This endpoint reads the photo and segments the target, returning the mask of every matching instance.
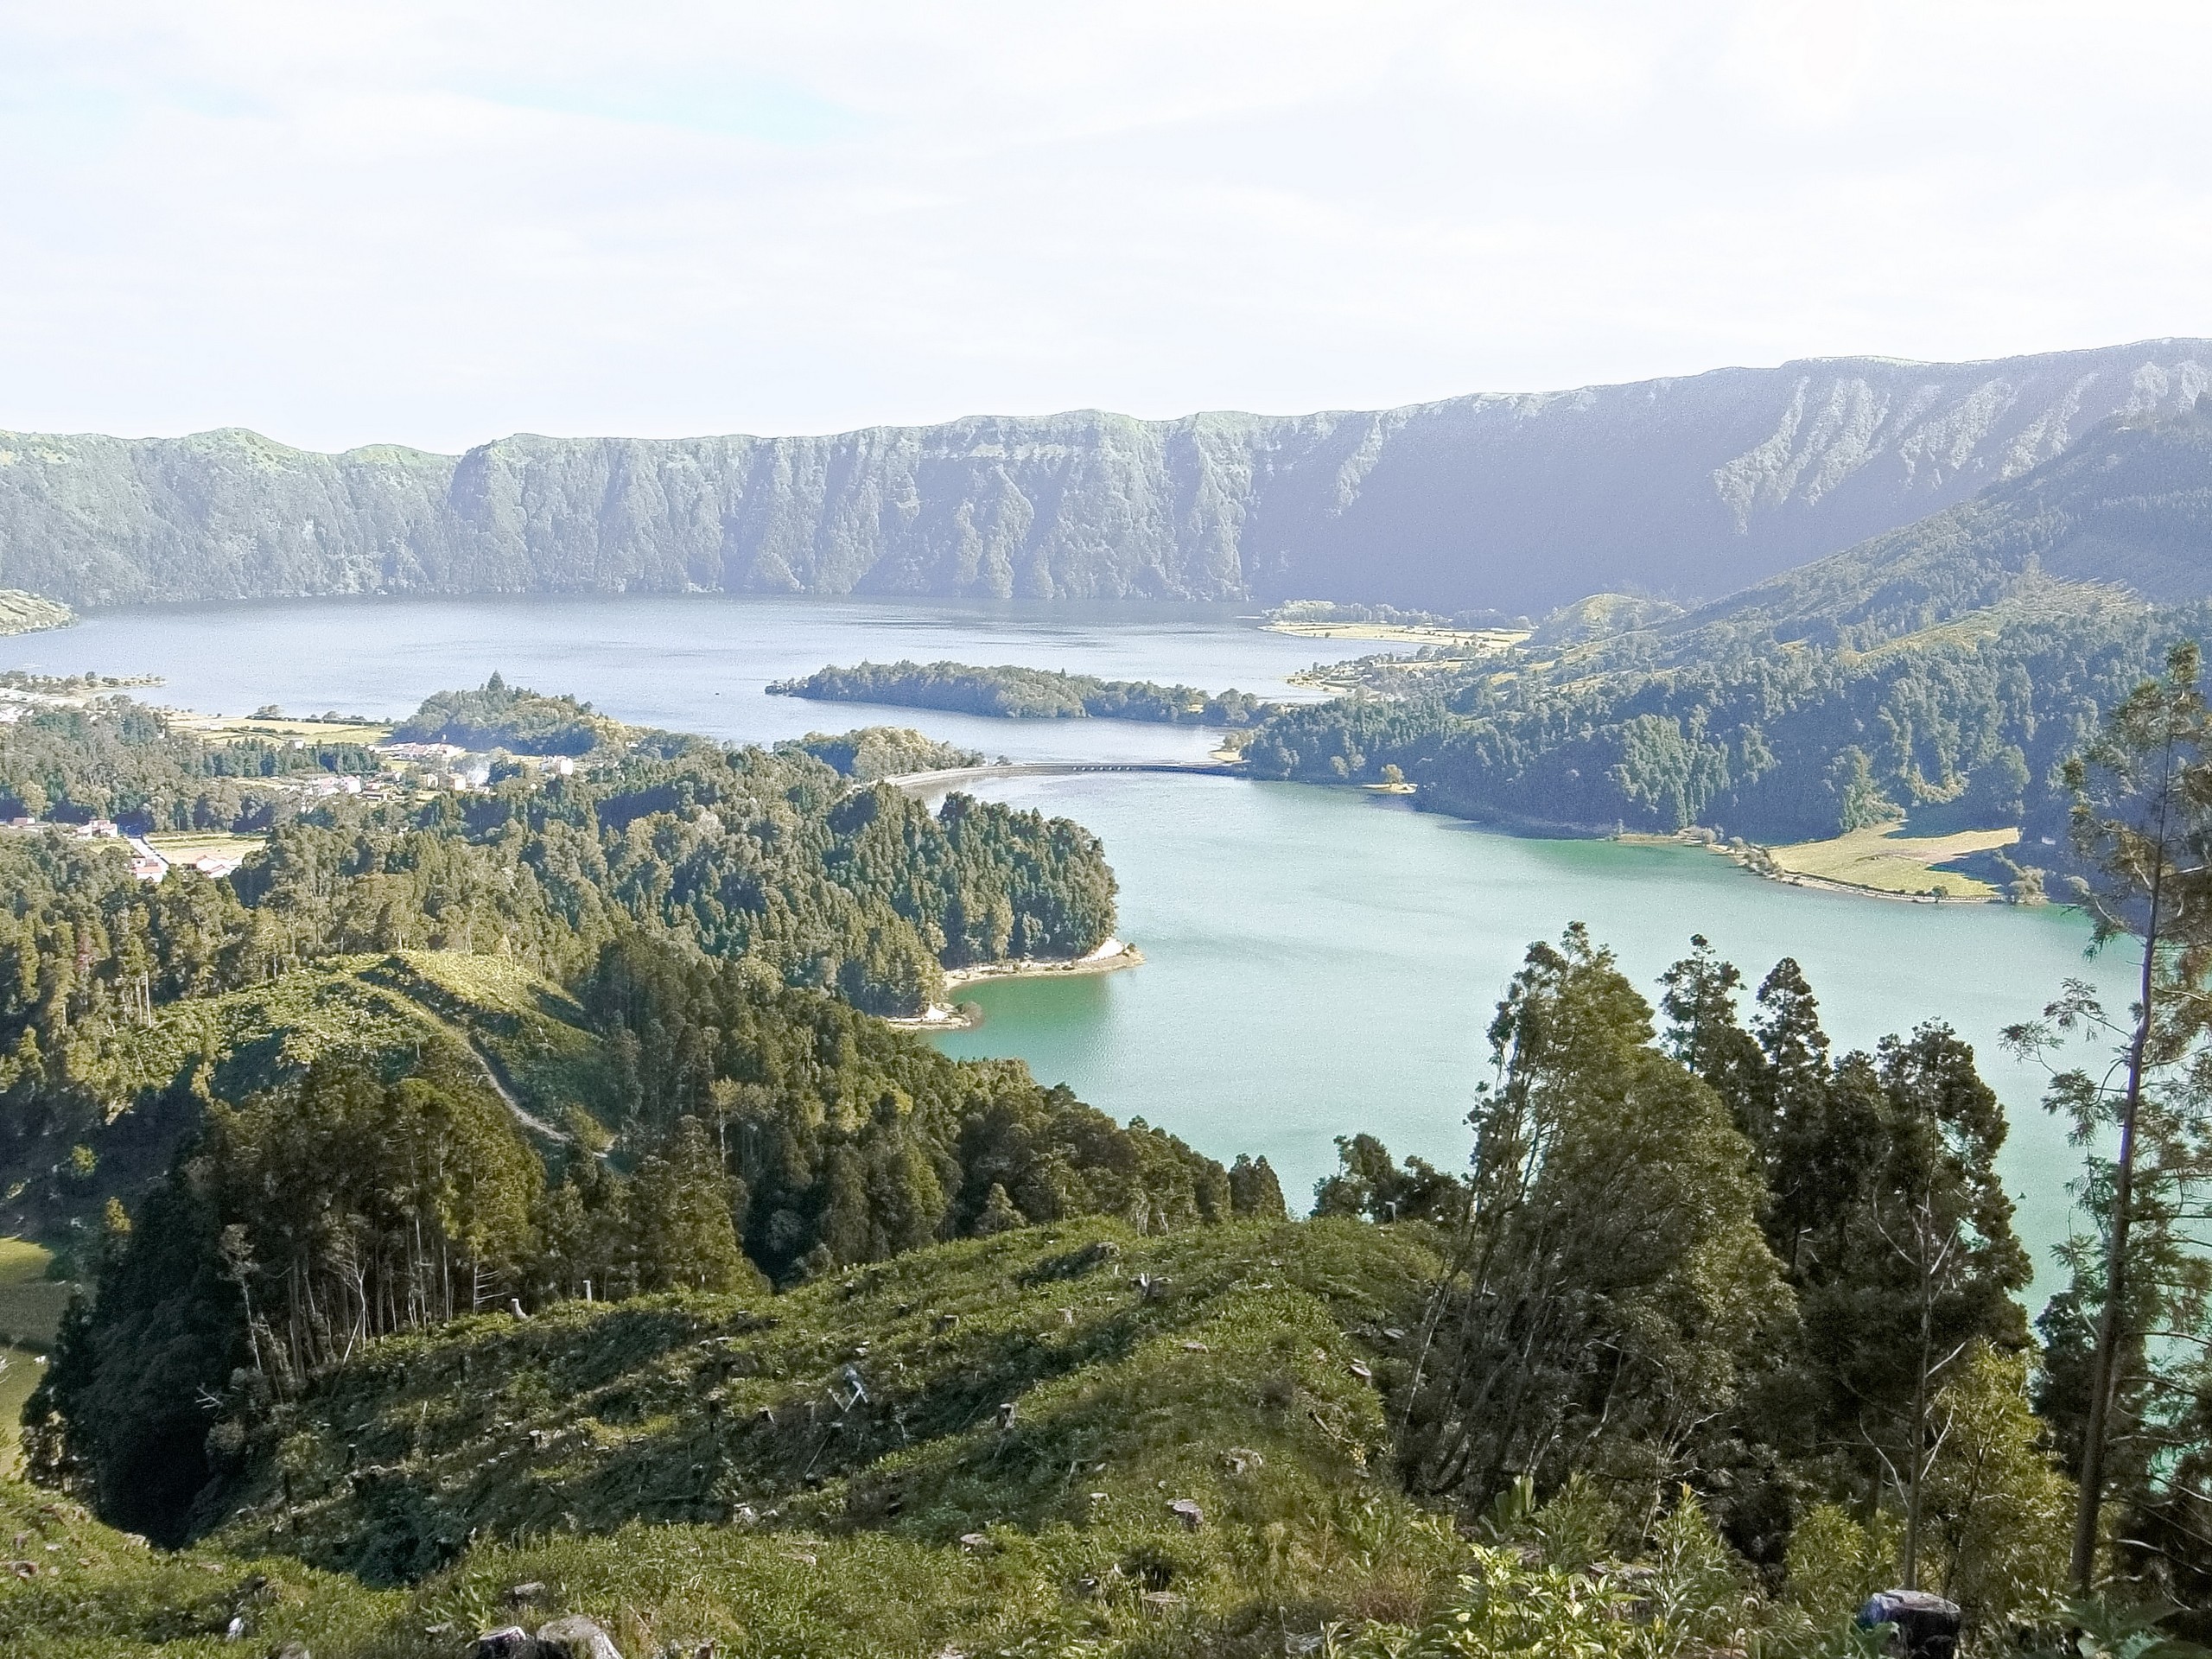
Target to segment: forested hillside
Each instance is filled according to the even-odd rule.
[[[357,1049],[389,1073],[401,1054],[480,1052],[557,1135],[571,1107],[615,1129],[647,1084],[609,1083],[671,1058],[653,1032],[618,1038],[558,1003],[548,984],[582,987],[633,934],[683,960],[735,959],[764,983],[834,991],[854,1007],[917,1014],[942,995],[944,969],[1017,956],[1077,957],[1096,947],[1114,927],[1114,878],[1096,840],[1075,824],[952,796],[935,814],[891,788],[859,783],[798,747],[771,753],[671,737],[632,737],[572,774],[512,767],[488,788],[422,790],[378,780],[362,796],[309,791],[306,780],[375,778],[379,759],[358,745],[207,741],[124,699],[45,708],[0,728],[0,796],[58,821],[0,833],[0,1160],[10,1224],[51,1230],[150,1179],[210,1103],[291,1085],[326,1049]],[[148,881],[121,841],[73,834],[63,821],[111,814],[130,824],[260,830],[264,839],[231,877],[213,880],[185,866]],[[537,980],[539,990],[499,990],[496,1020],[480,1008],[440,1036],[442,999],[405,963],[422,951],[465,953]],[[850,766],[866,754],[943,756],[867,734],[815,741]],[[518,1020],[529,1042],[499,1034]]]
[[[1539,613],[1598,591],[1711,599],[1957,503],[2053,455],[2102,420],[2187,409],[2212,374],[2202,341],[2171,340],[1957,365],[1834,359],[1572,391],[1462,397],[1394,410],[1281,417],[1221,413],[1150,423],[1093,411],[805,437],[673,440],[505,438],[454,458],[386,446],[317,455],[234,429],[169,440],[0,434],[0,582],[79,605],[318,594],[680,591],[1349,601],[1435,610]]]
[[[1958,1603],[1971,1652],[2031,1651],[2075,1620],[2106,1654],[2201,1659],[2154,1622],[2212,1580],[2200,1546],[2202,1378],[2185,1365],[2137,1421],[2177,1454],[2116,1483],[2109,1600],[2070,1607],[2063,1592],[2072,1491],[2056,1454],[2082,1432],[2075,1337],[2095,1307],[2093,1276],[2054,1304],[2031,1392],[2023,1254],[1996,1166],[2006,1124],[1967,1047],[1936,1024],[1839,1056],[1794,962],[1750,988],[1698,940],[1653,1010],[1580,928],[1531,950],[1498,1007],[1465,1173],[1408,1162],[1351,1131],[1313,1221],[1290,1223],[1263,1164],[1224,1171],[1138,1124],[1120,1131],[1013,1067],[956,1065],[823,996],[634,938],[607,953],[569,1012],[622,1053],[633,1159],[528,1155],[490,1094],[435,1054],[389,1078],[327,1056],[289,1088],[226,1104],[131,1215],[111,1211],[99,1300],[75,1316],[30,1416],[35,1472],[170,1541],[219,1581],[184,1595],[176,1573],[59,1505],[27,1529],[67,1551],[0,1585],[0,1632],[124,1655],[175,1639],[315,1640],[324,1656],[457,1655],[479,1630],[588,1618],[620,1652],[1086,1651],[1107,1656],[1344,1654],[1350,1659],[1653,1659],[1733,1651],[1824,1659],[1872,1651],[1850,1619],[1872,1590],[1914,1581]],[[2177,1285],[2163,1305],[2195,1340],[2205,1315]]]
[[[2059,766],[2177,639],[2202,637],[2212,615],[2201,601],[2212,585],[2212,419],[2193,414],[2166,422],[2102,429],[2037,471],[1927,521],[1806,567],[1698,613],[1567,645],[1538,635],[1508,664],[1439,664],[1370,676],[1392,694],[1275,711],[1246,751],[1255,776],[1372,780],[1395,765],[1436,807],[1471,816],[1586,830],[1677,829],[1694,823],[1769,842],[1820,837],[1911,814],[1948,825],[2024,825],[2032,842],[2063,841]]]

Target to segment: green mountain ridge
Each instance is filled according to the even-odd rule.
[[[2194,411],[2158,421],[2107,423],[2041,467],[1914,524],[1811,563],[1698,611],[1649,623],[1630,606],[1579,606],[1507,661],[1439,666],[1413,680],[1386,661],[1365,677],[1382,695],[1274,712],[1245,752],[1258,777],[1374,782],[1392,765],[1418,786],[1423,803],[1469,817],[1571,833],[1707,828],[1770,843],[1817,839],[1904,817],[1941,830],[2018,826],[2037,849],[2026,861],[2044,869],[2063,862],[2066,812],[2059,769],[2109,708],[2160,664],[2166,645],[2212,626],[2212,419]],[[1575,639],[1591,612],[1620,617],[1624,629]]]
[[[2089,433],[2058,457],[1956,506],[1660,625],[1661,636],[1694,645],[1700,630],[1720,623],[1769,628],[1781,639],[1821,638],[1864,646],[1999,606],[2044,583],[2106,588],[2152,604],[2175,604],[2212,598],[2212,415],[2192,414],[2154,423],[2114,423]]]
[[[1685,600],[1725,594],[1946,507],[2046,460],[2101,421],[2185,410],[2212,382],[2212,345],[2182,339],[1949,365],[1839,358],[1554,393],[1460,397],[1396,409],[1278,416],[1221,412],[1154,422],[1090,410],[798,437],[559,438],[518,435],[450,457],[386,445],[321,455],[233,429],[172,440],[0,433],[0,582],[81,606],[321,594],[675,592],[1268,601],[1307,598],[1536,614],[1597,591],[1636,591]]]

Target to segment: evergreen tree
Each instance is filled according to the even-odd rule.
[[[1865,1506],[1891,1488],[1907,1522],[1906,1568],[1916,1567],[1921,1493],[1926,1479],[1929,1403],[1974,1343],[2016,1351],[2026,1333],[2013,1295],[2028,1282],[2030,1264],[2012,1229],[2012,1206],[1995,1167],[2007,1130],[1996,1095],[1980,1077],[1971,1049],[1940,1024],[1883,1040],[1876,1053],[1833,1058],[1811,987],[1794,960],[1780,962],[1761,985],[1751,1032],[1738,1026],[1733,994],[1741,979],[1702,946],[1668,973],[1670,1052],[1697,1060],[1756,1147],[1766,1195],[1764,1234],[1799,1301],[1800,1319],[1782,1366],[1762,1383],[1761,1431],[1833,1493]]]
[[[644,1159],[628,1188],[627,1207],[639,1287],[641,1290],[696,1289],[719,1291],[766,1288],[766,1281],[741,1252],[734,1217],[745,1209],[742,1185],[728,1179],[710,1135],[698,1118],[680,1117],[659,1151]]]
[[[1696,1468],[1716,1420],[1731,1413],[1755,1349],[1789,1313],[1789,1296],[1757,1224],[1758,1192],[1750,1149],[1712,1089],[1653,1046],[1650,1011],[1606,953],[1576,926],[1559,946],[1533,945],[1490,1031],[1498,1075],[1478,1103],[1471,1205],[1460,1262],[1434,1304],[1431,1357],[1408,1417],[1408,1451],[1419,1486],[1483,1505],[1525,1472],[1546,1488],[1578,1467],[1624,1492],[1646,1491]]]
[[[1287,1211],[1280,1182],[1268,1159],[1263,1154],[1255,1160],[1240,1153],[1228,1171],[1231,1212],[1238,1217],[1268,1220],[1287,1219]]]
[[[2138,1243],[2138,1168],[2147,1113],[2160,1120],[2150,1138],[2170,1176],[2151,1207],[2171,1209],[2193,1183],[2182,1171],[2208,1135],[2194,1088],[2183,1084],[2152,1103],[2145,1088],[2157,1072],[2179,1065],[2207,1028],[2200,993],[2212,956],[2212,869],[2205,858],[2212,829],[2212,717],[2199,684],[2201,656],[2194,643],[2171,648],[2163,678],[2144,682],[2112,711],[2098,734],[2066,766],[2075,848],[2095,876],[2079,884],[2101,943],[2125,936],[2138,943],[2138,995],[2114,1088],[2075,1071],[2061,1079],[2056,1102],[2073,1115],[2084,1141],[2107,1129],[2114,1138],[2111,1160],[2092,1160],[2088,1194],[2100,1207],[2102,1263],[2076,1265],[2075,1305],[2097,1310],[2080,1438],[2079,1497],[2070,1567],[2083,1595],[2094,1583],[2100,1519],[2113,1444],[2135,1433],[2158,1382],[2148,1340],[2171,1295],[2158,1274],[2162,1259],[2186,1254],[2171,1218],[2154,1215],[2149,1234]],[[2068,1031],[2103,1024],[2102,1012],[2082,988],[2072,988],[2046,1014]],[[2049,1029],[2021,1027],[2022,1046],[2041,1047]],[[2139,1504],[2150,1498],[2139,1476],[2125,1496]]]

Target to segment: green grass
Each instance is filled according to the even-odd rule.
[[[158,852],[173,861],[185,861],[206,855],[242,859],[266,846],[267,836],[237,835],[223,832],[181,832],[149,835],[144,839]]]
[[[1881,892],[1917,894],[1940,890],[1946,898],[1986,899],[1996,897],[1996,889],[1986,882],[1937,866],[2018,842],[2018,829],[1972,830],[1936,836],[1912,837],[1899,834],[1900,825],[1863,829],[1827,840],[1770,848],[1773,862],[1783,871]]]
[[[398,992],[469,1034],[527,1107],[551,1122],[560,1122],[569,1104],[579,1104],[607,1119],[620,1085],[613,1057],[589,1029],[587,1014],[571,996],[511,959],[449,952],[396,952],[362,971],[369,982]]]
[[[385,1055],[396,1065],[427,1041],[472,1042],[493,1058],[525,1105],[557,1118],[569,1102],[596,1103],[610,1084],[600,1044],[582,1025],[584,1012],[572,999],[513,961],[442,952],[409,952],[337,959],[248,989],[164,1006],[149,1027],[125,1029],[100,1059],[98,1076],[114,1114],[168,1090],[187,1088],[203,1063],[212,1068],[206,1083],[217,1097],[230,1098],[293,1082],[320,1054],[335,1049]]]
[[[391,736],[391,723],[359,721],[327,721],[308,717],[228,717],[188,713],[175,716],[175,723],[222,743],[251,739],[281,741],[296,738],[313,743],[372,745],[384,742]]]
[[[713,1639],[725,1654],[912,1655],[957,1650],[1268,1653],[1335,1618],[1416,1619],[1450,1592],[1460,1553],[1448,1523],[1408,1503],[1389,1478],[1382,1387],[1405,1366],[1421,1290],[1437,1266],[1422,1232],[1338,1223],[1242,1224],[1147,1240],[1101,1221],[937,1247],[774,1298],[663,1297],[612,1306],[571,1304],[525,1321],[492,1316],[378,1345],[265,1430],[220,1543],[239,1559],[282,1554],[380,1583],[424,1576],[373,1640],[330,1654],[431,1655],[508,1616],[501,1595],[519,1581],[549,1587],[533,1618],[580,1611],[604,1623],[632,1654]],[[1169,1505],[1195,1502],[1203,1523],[1188,1529]],[[853,1398],[845,1365],[859,1370],[872,1397]]]
[[[156,1653],[165,1659],[209,1659],[275,1652],[286,1641],[300,1641],[317,1656],[365,1652],[384,1636],[403,1598],[308,1569],[289,1560],[245,1560],[208,1549],[158,1554],[135,1538],[100,1525],[76,1505],[12,1479],[0,1479],[0,1542],[6,1545],[5,1564],[0,1564],[0,1647],[25,1659],[123,1659]],[[229,1622],[240,1616],[248,1645],[225,1642]]]
[[[73,1287],[68,1282],[43,1281],[0,1287],[0,1341],[12,1340],[43,1348],[52,1344]]]
[[[45,1357],[29,1348],[0,1344],[0,1479],[17,1473],[20,1468],[20,1424],[22,1408],[44,1376]]]
[[[12,1339],[40,1349],[51,1345],[73,1287],[69,1283],[48,1280],[46,1274],[53,1253],[37,1243],[17,1237],[0,1238],[0,1343]],[[0,1424],[0,1436],[11,1433],[15,1417],[10,1413]],[[0,1399],[3,1399],[9,1384],[0,1380]]]
[[[0,1287],[36,1281],[42,1279],[52,1259],[52,1252],[35,1242],[17,1237],[0,1237]]]
[[[51,1347],[73,1286],[45,1278],[53,1253],[30,1240],[0,1237],[0,1478],[13,1472],[19,1462],[19,1429],[22,1408],[43,1376],[44,1350]],[[29,1344],[4,1341],[10,1336],[23,1338]]]

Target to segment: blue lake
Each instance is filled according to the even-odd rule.
[[[2075,1155],[2038,1104],[2042,1078],[1998,1052],[1998,1031],[2035,1013],[2068,976],[2090,977],[2125,1006],[2125,963],[2084,961],[2087,927],[2063,912],[1901,903],[1780,887],[1695,849],[1522,839],[1487,832],[1360,792],[1213,779],[1119,774],[997,779],[980,792],[1081,820],[1103,836],[1121,882],[1122,930],[1147,956],[1144,967],[1097,978],[1001,982],[976,988],[987,1024],[938,1039],[954,1054],[1016,1056],[1118,1116],[1142,1116],[1217,1155],[1265,1152],[1295,1200],[1332,1164],[1334,1136],[1367,1128],[1399,1151],[1456,1162],[1467,1147],[1463,1116],[1487,1064],[1483,1030],[1527,943],[1583,920],[1646,989],[1700,931],[1756,982],[1783,955],[1803,963],[1838,1046],[1866,1046],[1929,1019],[1946,1020],[1973,1042],[2013,1119],[2005,1173],[2039,1259],[2063,1232]],[[480,682],[489,674],[584,696],[618,718],[747,741],[890,721],[1015,760],[1197,759],[1212,742],[1199,731],[1094,721],[1013,722],[770,698],[766,682],[865,658],[1010,663],[1282,695],[1296,669],[1365,647],[1263,632],[1228,607],[907,604],[702,597],[302,601],[105,613],[58,632],[0,639],[0,666],[163,676],[149,700],[237,715],[272,702],[295,712],[404,713],[431,690]]]

